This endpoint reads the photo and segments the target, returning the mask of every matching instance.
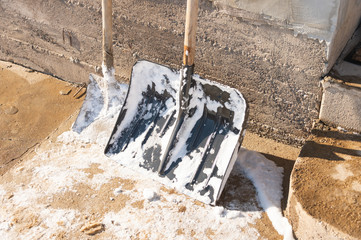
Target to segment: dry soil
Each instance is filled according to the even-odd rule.
[[[0,61],[0,162],[0,175],[3,175],[3,173],[21,159],[21,157],[33,147],[38,144],[59,126],[65,120],[75,112],[82,105],[83,97],[77,98],[73,96],[78,87],[54,78],[50,76],[35,72],[10,63]]]

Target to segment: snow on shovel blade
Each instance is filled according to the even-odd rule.
[[[132,165],[136,167],[140,166],[148,170],[155,172],[158,170],[161,157],[164,151],[164,147],[167,143],[172,131],[176,116],[176,92],[179,76],[176,72],[166,67],[146,61],[138,61],[133,67],[128,93],[124,104],[105,150],[105,154],[119,161],[124,165]]]
[[[181,123],[175,140],[169,151],[167,157],[160,168],[160,174],[166,176],[173,182],[177,182],[177,189],[181,188],[181,191],[203,202],[214,205],[219,198],[235,162],[243,138],[246,113],[246,102],[240,93],[235,89],[208,80],[202,79],[197,75],[193,75],[192,80],[192,86],[189,90],[189,94],[190,98],[189,105],[182,115]]]
[[[89,74],[89,83],[87,87],[86,96],[76,120],[71,128],[75,132],[80,133],[98,118],[102,115],[102,110],[104,114],[109,114],[108,109],[115,106],[121,104],[122,91],[121,84],[115,80],[114,75],[114,69],[109,70],[104,70],[103,73],[105,77],[103,77],[93,74]]]
[[[103,79],[99,76],[91,74],[89,76],[89,83],[87,87],[86,96],[79,113],[77,118],[72,127],[72,130],[78,133],[82,132],[83,130],[93,122],[100,113],[104,104],[104,99],[101,88],[100,88],[99,84]]]
[[[244,132],[244,126],[246,114],[246,103],[241,94],[236,90],[201,78],[193,74],[192,86],[189,91],[191,97],[188,109],[181,114],[179,108],[180,103],[177,92],[181,76],[179,72],[157,64],[145,61],[139,61],[133,68],[131,81],[127,97],[105,151],[106,155],[124,165],[136,170],[143,168],[154,174],[163,183],[208,204],[215,204],[221,193],[236,159]],[[174,128],[176,136],[172,141],[172,135]],[[169,141],[171,147],[166,150]]]

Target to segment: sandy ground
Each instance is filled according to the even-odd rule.
[[[81,106],[83,97],[78,99],[73,97],[76,87],[64,82],[55,79],[49,76],[26,69],[16,65],[0,61],[0,159],[0,176],[19,161],[22,155],[41,142],[75,111]],[[67,95],[60,94],[61,91],[65,93],[72,91]]]
[[[127,235],[129,239],[141,239],[157,238],[202,239],[282,239],[259,204],[255,187],[249,179],[237,168],[232,173],[217,207],[207,206],[121,167],[104,157],[102,147],[93,153],[95,146],[92,142],[77,139],[69,140],[56,138],[69,129],[83,100],[72,97],[77,87],[47,76],[36,73],[11,64],[1,62],[0,83],[6,88],[1,88],[0,97],[1,174],[0,181],[2,185],[0,192],[3,207],[1,215],[11,217],[0,223],[0,228],[9,238],[78,239],[109,239]],[[243,145],[246,149],[258,151],[284,169],[282,210],[286,207],[289,177],[295,160],[301,149],[261,138],[251,133],[247,133]],[[168,221],[179,221],[179,224],[172,224],[170,229],[158,225],[164,224]],[[70,162],[75,154],[84,162]],[[75,177],[69,174],[76,168]],[[134,226],[136,222],[143,226]],[[154,197],[146,196],[153,193]],[[121,219],[122,214],[127,220]],[[56,158],[58,163],[51,160]]]

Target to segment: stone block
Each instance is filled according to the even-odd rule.
[[[351,130],[361,132],[361,89],[356,87],[347,86],[339,83],[326,80],[322,82],[323,90],[323,94],[319,118],[324,122],[331,125],[338,126]]]

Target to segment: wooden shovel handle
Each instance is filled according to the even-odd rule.
[[[102,0],[102,19],[103,37],[102,41],[103,53],[103,64],[109,69],[113,68],[113,56],[112,35],[112,0]]]
[[[185,25],[185,34],[184,45],[183,64],[186,66],[192,66],[194,63],[195,52],[196,38],[197,18],[198,14],[198,0],[187,0],[186,20]]]

